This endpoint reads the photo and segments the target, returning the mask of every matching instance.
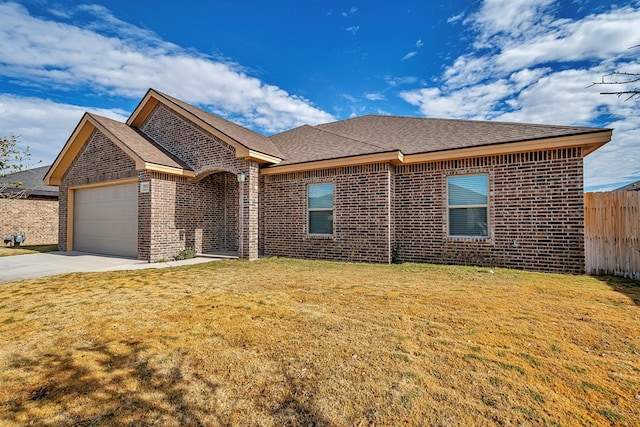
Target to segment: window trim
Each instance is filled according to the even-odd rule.
[[[335,218],[334,210],[335,210],[335,182],[313,182],[311,183],[307,183],[306,190],[306,204],[307,210],[306,214],[307,218],[307,235],[313,237],[330,237],[334,236],[335,230],[335,222],[333,218]],[[309,187],[316,185],[328,185],[328,184],[332,186],[332,203],[331,208],[311,208],[309,205]],[[331,233],[310,233],[311,223],[311,212],[326,212],[328,211],[332,212],[331,228]]]
[[[445,183],[446,226],[446,233],[448,238],[453,239],[474,239],[491,240],[491,222],[490,207],[491,203],[490,196],[491,192],[490,177],[490,172],[476,172],[474,173],[452,174],[446,176]],[[487,181],[487,204],[463,205],[449,205],[449,178],[466,177],[470,177],[472,176],[485,176]],[[477,208],[482,208],[486,209],[486,235],[465,235],[451,234],[450,221],[450,214],[452,209],[466,209]]]

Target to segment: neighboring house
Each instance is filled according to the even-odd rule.
[[[10,174],[0,180],[0,210],[2,214],[0,222],[0,237],[4,238],[14,232],[24,232],[26,236],[25,244],[32,245],[57,243],[58,239],[58,188],[54,186],[47,186],[43,184],[43,179],[50,166],[43,166]]]
[[[45,177],[46,184],[60,186],[60,249],[116,254],[152,261],[173,256],[188,246],[200,253],[233,252],[249,260],[265,255],[362,262],[410,261],[498,266],[535,270],[579,273],[584,271],[583,157],[610,141],[611,129],[385,116],[366,116],[314,126],[306,125],[268,137],[259,134],[155,90],[149,90],[125,124],[93,114],[85,114]]]
[[[636,182],[631,183],[622,187],[616,189],[613,191],[640,191],[640,181],[636,181]]]

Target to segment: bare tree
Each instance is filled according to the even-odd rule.
[[[3,136],[0,140],[0,198],[18,198],[25,197],[27,188],[22,188],[22,182],[16,182],[6,177],[11,174],[22,171],[29,168],[30,153],[28,145],[23,151],[18,146],[18,137],[12,133],[8,136]]]
[[[615,95],[618,97],[625,97],[625,101],[626,101],[636,98],[640,98],[640,89],[637,85],[640,81],[640,73],[634,73],[622,71],[614,71],[614,72],[604,75],[600,82],[594,82],[587,87],[597,86],[614,86],[616,90],[600,92],[600,94],[607,95]],[[640,44],[632,47],[628,49],[639,48]]]

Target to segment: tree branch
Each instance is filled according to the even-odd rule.
[[[0,183],[0,199],[19,199],[26,198],[28,189],[24,188],[17,188],[7,183]]]

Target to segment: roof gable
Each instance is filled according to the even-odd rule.
[[[279,163],[284,157],[280,151],[269,138],[201,109],[153,89],[150,89],[127,121],[127,125],[137,128],[141,127],[148,116],[159,102],[232,146],[236,151],[236,157],[254,160],[260,163]]]
[[[83,147],[96,130],[98,130],[130,157],[135,163],[137,169],[162,172],[188,176],[194,176],[194,172],[189,169],[187,165],[164,150],[159,146],[136,130],[118,121],[86,112],[44,178],[45,185],[60,185],[63,176]]]

